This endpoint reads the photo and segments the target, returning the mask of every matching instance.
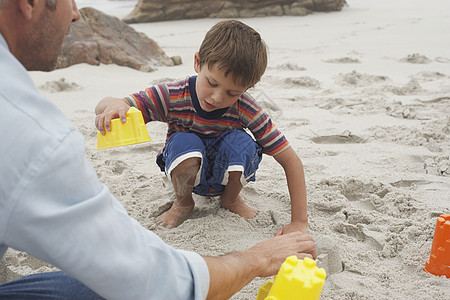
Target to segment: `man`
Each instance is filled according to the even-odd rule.
[[[0,286],[0,299],[123,299],[227,299],[257,276],[269,276],[275,274],[286,257],[291,255],[316,257],[312,236],[296,233],[279,236],[262,242],[247,250],[218,257],[205,257],[196,253],[172,248],[129,216],[124,208],[98,179],[95,172],[84,156],[83,138],[56,107],[37,92],[26,70],[54,70],[62,41],[71,24],[79,19],[80,15],[74,0],[0,0],[0,105],[2,113],[0,155],[0,258],[8,247],[24,251],[65,271],[30,276]]]

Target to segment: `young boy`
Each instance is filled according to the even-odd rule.
[[[168,228],[176,227],[186,220],[195,207],[192,193],[205,196],[220,196],[222,206],[246,219],[254,218],[258,212],[246,204],[240,196],[240,191],[247,182],[253,181],[263,152],[274,157],[277,162],[284,168],[291,200],[291,223],[278,230],[277,235],[295,231],[307,232],[307,216],[306,193],[303,167],[301,161],[284,136],[274,125],[268,115],[246,91],[260,80],[267,66],[267,47],[258,33],[250,27],[237,20],[226,20],[218,23],[209,30],[194,58],[194,68],[198,75],[173,83],[164,83],[153,86],[124,98],[116,98],[108,97],[101,100],[96,107],[96,126],[103,135],[109,129],[112,118],[120,117],[124,123],[126,119],[125,114],[131,106],[138,108],[143,114],[145,122],[156,121],[166,122],[168,126],[166,145],[157,158],[157,163],[171,180],[175,191],[176,199],[170,209],[157,218],[157,223]],[[243,130],[250,130],[254,139]]]

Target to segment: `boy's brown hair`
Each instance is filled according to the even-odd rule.
[[[213,26],[207,33],[201,45],[199,50],[200,68],[204,66],[210,67],[217,63],[217,68],[225,70],[225,77],[230,74],[234,77],[234,81],[246,88],[252,87],[258,82],[265,71],[267,64],[267,48],[259,33],[249,26],[237,20],[224,20]]]

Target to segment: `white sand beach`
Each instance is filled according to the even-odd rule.
[[[269,66],[260,83],[250,92],[269,112],[275,124],[286,136],[304,163],[308,197],[309,227],[317,245],[319,256],[316,262],[328,272],[321,299],[450,299],[450,279],[426,273],[423,268],[429,258],[437,216],[450,211],[450,2],[443,0],[347,0],[348,4],[341,12],[317,13],[303,17],[270,17],[241,20],[259,31],[269,47]],[[259,216],[247,221],[221,207],[218,198],[195,197],[196,207],[191,217],[180,226],[171,230],[156,226],[155,218],[174,201],[171,186],[155,164],[155,157],[165,142],[166,124],[153,122],[146,126],[153,141],[143,144],[97,151],[94,106],[105,96],[125,96],[159,82],[178,79],[194,74],[193,57],[207,31],[218,19],[201,19],[131,25],[155,40],[168,56],[181,56],[183,64],[146,73],[115,65],[94,66],[82,64],[48,73],[30,72],[40,91],[59,107],[85,137],[86,155],[96,170],[100,179],[124,205],[132,216],[172,246],[195,251],[205,255],[216,255],[247,248],[271,236],[290,220],[290,202],[283,170],[272,157],[264,156],[255,182],[244,187],[242,194],[245,201],[259,211]],[[48,266],[22,253],[9,251],[0,270],[7,279],[34,272],[49,270]],[[268,278],[256,278],[231,299],[255,299],[258,288]],[[125,16],[125,12],[117,10],[116,15]]]

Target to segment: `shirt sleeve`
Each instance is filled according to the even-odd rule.
[[[244,120],[244,124],[252,133],[256,140],[262,147],[264,153],[269,155],[274,156],[284,151],[290,146],[289,143],[285,137],[277,128],[272,121],[268,113],[263,110],[248,93],[244,93],[239,102],[239,109],[242,120]]]
[[[162,83],[145,89],[145,90],[135,93],[125,97],[128,101],[130,105],[135,107],[142,112],[145,124],[151,121],[158,121],[167,122],[167,117],[169,109],[169,103],[170,95],[169,90],[166,84]]]
[[[61,141],[54,139],[50,141],[37,153],[33,162],[22,176],[12,197],[15,205],[10,214],[5,235],[6,244],[18,250],[25,251],[36,257],[52,264],[85,284],[100,295],[108,299],[205,299],[209,288],[209,275],[206,263],[197,253],[175,249],[163,242],[158,236],[142,227],[137,221],[130,217],[119,201],[111,194],[106,186],[100,183],[94,170],[84,155],[84,139],[78,132],[72,131]]]

